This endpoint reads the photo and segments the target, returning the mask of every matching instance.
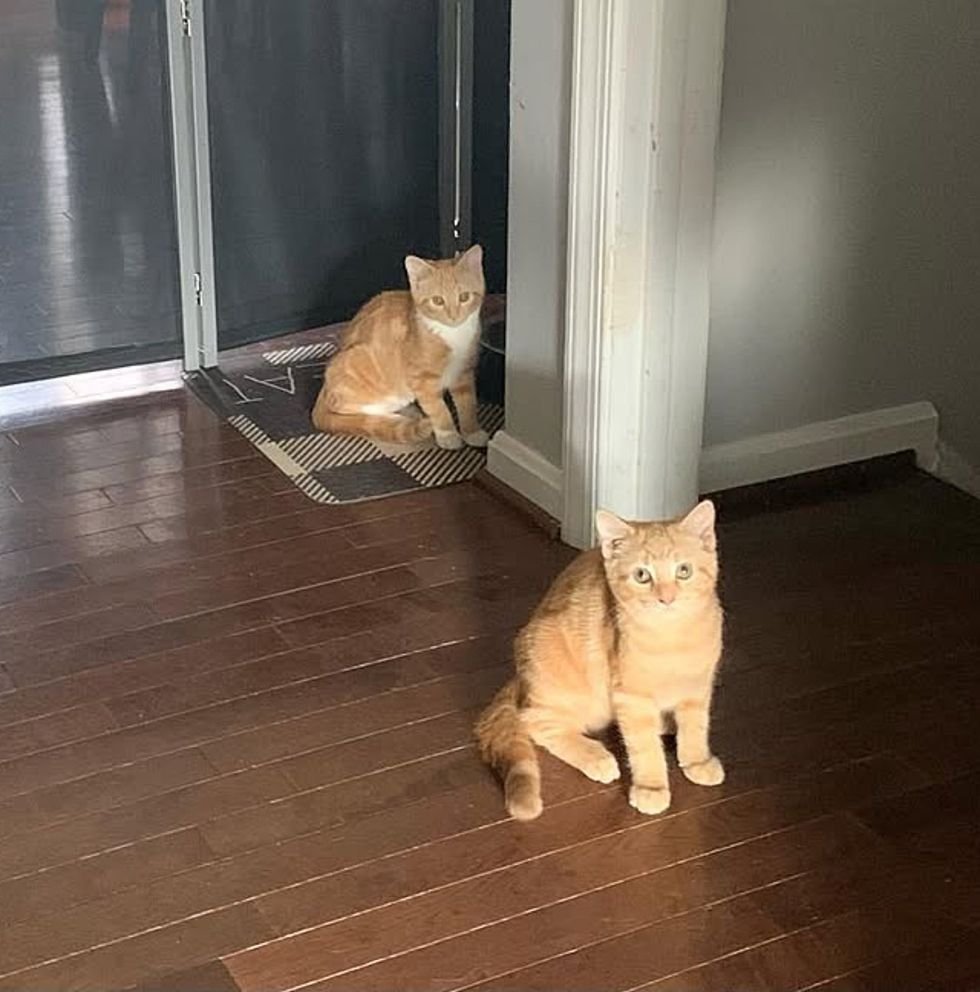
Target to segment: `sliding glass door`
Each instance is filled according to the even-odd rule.
[[[183,340],[186,367],[214,366],[219,349],[346,319],[362,301],[382,288],[402,285],[405,253],[435,256],[467,245],[471,234],[486,242],[491,289],[503,290],[506,212],[507,0],[334,0],[5,0],[0,49],[0,383],[176,356]]]
[[[169,111],[164,0],[3,0],[0,30],[0,384],[176,356],[181,335]]]
[[[219,349],[348,318],[357,306],[380,288],[402,285],[404,254],[438,255],[440,248],[440,0],[205,0],[204,23],[217,337]]]

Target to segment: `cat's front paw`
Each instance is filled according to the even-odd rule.
[[[620,779],[620,768],[614,756],[607,751],[602,754],[597,754],[582,763],[581,770],[588,778],[605,785]]]
[[[630,805],[641,813],[648,815],[658,815],[669,808],[671,800],[669,788],[654,788],[635,785],[630,788],[629,799]]]
[[[463,439],[468,446],[476,448],[486,448],[489,442],[489,436],[487,432],[479,428],[478,430],[464,434]]]
[[[481,429],[463,435],[463,439],[468,446],[476,448],[486,448],[489,442],[489,434],[485,431]]]
[[[717,757],[713,756],[704,761],[682,766],[682,771],[691,782],[703,786],[716,786],[722,784],[725,779],[725,773],[723,765]]]
[[[438,447],[449,450],[456,450],[461,449],[464,445],[464,439],[455,431],[445,431],[435,430],[435,440]]]

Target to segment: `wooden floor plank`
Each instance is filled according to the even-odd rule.
[[[255,751],[255,742],[263,739],[262,731],[250,731],[201,745],[214,765],[231,770],[265,760],[342,742],[345,735],[354,736],[379,729],[378,720],[390,720],[389,725],[433,716],[453,705],[473,707],[500,677],[500,668],[480,669],[500,656],[493,640],[484,643],[484,655],[466,643],[407,657],[372,671],[389,690],[388,695],[374,696],[359,669],[325,680],[325,699],[341,707],[309,721],[318,735],[310,740],[293,725],[274,723],[269,729],[272,750]],[[95,760],[110,761],[117,746],[128,760],[161,740],[174,744],[180,739],[170,721],[164,721],[162,728],[134,729],[134,735],[103,739],[62,750],[63,760],[76,762],[75,771],[85,770],[76,764],[88,751]],[[822,738],[833,708],[831,697],[821,709],[810,709],[813,716],[797,719],[792,738],[779,740],[778,755],[786,761],[801,761],[812,752],[813,742]],[[180,718],[191,747],[201,735],[239,726],[241,706],[214,708]],[[835,743],[835,757],[873,753],[876,736],[866,734],[862,719],[839,725]],[[306,754],[297,761],[287,760],[277,766],[296,782],[298,766],[300,787],[309,787],[329,780],[330,761],[317,769],[318,754]],[[771,742],[760,745],[734,738],[728,756],[730,765],[758,770],[769,767]],[[456,676],[444,677],[469,665],[475,666],[476,692],[460,692]],[[44,769],[42,754],[32,762],[28,758],[20,763],[21,780],[39,781]],[[282,697],[308,706],[316,702],[308,684]],[[399,682],[420,687],[412,692],[390,692]],[[839,699],[850,700],[855,690],[848,686],[839,691]],[[457,722],[457,739],[446,742],[449,747],[466,740]],[[266,703],[261,696],[243,701],[246,705]],[[219,714],[224,710],[234,722],[226,723]],[[244,759],[241,752],[246,743],[252,748]],[[7,766],[8,775],[16,771],[16,763]],[[377,745],[382,754],[386,741],[377,740]],[[425,708],[412,710],[414,699]],[[804,701],[800,703],[801,714],[809,709]],[[348,705],[362,698],[363,705]],[[275,742],[286,742],[283,749]]]
[[[39,597],[46,597],[67,590],[76,590],[86,585],[88,581],[74,565],[67,565],[56,568],[28,573],[0,580],[0,602],[4,609],[7,605]]]
[[[65,645],[84,644],[122,632],[136,630],[150,625],[157,621],[156,613],[147,605],[139,603],[127,603],[86,614],[83,623],[71,618],[42,623],[29,629],[23,629],[0,635],[0,651],[9,670],[20,661],[29,661],[47,650],[63,649]]]
[[[219,484],[221,479],[249,478],[260,465],[263,471],[255,471],[256,475],[264,475],[266,459],[253,451],[236,446],[232,454],[220,449],[210,452],[196,453],[179,446],[163,454],[151,455],[142,445],[131,449],[132,457],[106,466],[63,471],[37,478],[25,476],[16,480],[17,493],[26,504],[57,494],[64,497],[95,490],[108,492],[113,487],[125,488],[147,486],[144,499],[175,493],[183,488],[193,489],[203,484],[205,488]],[[167,479],[170,483],[154,483],[158,479]],[[178,484],[178,480],[186,481],[185,488]],[[124,498],[117,502],[124,504],[131,501]]]
[[[58,520],[112,507],[114,503],[104,491],[98,489],[67,495],[54,495],[48,494],[31,499],[27,499],[12,486],[7,486],[11,497],[0,502],[0,520],[7,529],[21,528],[32,523],[49,520]]]
[[[111,769],[44,788],[33,789],[0,802],[0,837],[21,833],[30,833],[61,821],[130,804],[144,798],[166,792],[214,777],[214,768],[197,749],[190,748],[141,761],[129,762]]]
[[[21,755],[42,751],[78,740],[84,740],[119,729],[112,712],[103,703],[89,703],[7,726],[0,738],[0,765]]]
[[[10,967],[15,960],[37,963],[51,957],[59,941],[63,942],[72,907],[83,907],[76,915],[91,922],[97,920],[99,902],[121,891],[147,885],[157,879],[167,878],[212,861],[213,855],[197,829],[188,827],[112,850],[59,864],[42,871],[20,875],[0,882],[0,940],[4,948],[0,957]]]
[[[260,768],[198,783],[121,807],[57,823],[26,835],[12,835],[0,842],[0,878],[23,875],[150,837],[173,832],[183,827],[206,822],[222,813],[231,818],[236,807],[253,808],[258,804],[288,795],[293,791],[291,784],[272,769]]]
[[[97,438],[84,452],[73,452],[73,442],[70,437],[62,439],[50,438],[45,446],[31,443],[29,431],[19,434],[20,444],[0,467],[0,479],[16,487],[25,497],[42,492],[46,480],[64,478],[80,461],[79,471],[95,471],[129,463],[137,463],[153,457],[178,452],[182,459],[182,468],[214,464],[237,457],[254,455],[254,448],[238,433],[214,429],[201,434],[149,432],[144,436],[113,443],[99,443]],[[91,481],[82,491],[102,488],[106,483],[95,485]],[[57,480],[52,486],[58,491]]]
[[[0,695],[0,726],[61,710],[86,701],[105,700],[215,670],[285,651],[288,646],[274,629],[267,627],[197,642],[186,647],[94,667],[57,679],[25,687]]]
[[[269,600],[234,604],[200,614],[141,625],[136,628],[33,653],[25,648],[13,650],[4,662],[7,671],[18,685],[26,686],[44,682],[87,669],[186,646],[206,639],[274,624],[290,646],[299,647],[321,643],[398,618],[406,612],[423,607],[430,599],[417,592],[425,585],[411,570],[404,567],[331,582],[312,590],[302,590]],[[458,592],[471,598],[481,590],[466,588],[460,581]],[[458,591],[454,588],[447,588],[447,596]],[[485,585],[493,584],[492,578],[486,578]]]
[[[141,531],[153,538],[153,544],[137,553],[106,555],[85,562],[81,569],[93,581],[99,583],[131,579],[170,565],[191,563],[261,547],[272,548],[290,539],[302,539],[339,531],[364,521],[393,515],[405,520],[407,534],[412,532],[415,514],[435,516],[448,498],[443,490],[425,492],[425,500],[415,494],[407,494],[395,500],[388,499],[324,508],[307,503],[298,511],[280,514],[272,521],[264,520],[229,525],[213,531],[190,534],[179,517],[143,526]],[[460,501],[464,513],[479,495],[476,489],[461,485],[455,498]],[[341,544],[346,548],[351,543],[345,540]]]
[[[160,976],[138,986],[132,986],[125,992],[240,992],[234,980],[220,961],[214,961],[198,967]]]
[[[0,977],[0,991],[21,992],[26,989],[57,989],[69,992],[86,992],[144,984],[216,959],[230,949],[241,946],[242,942],[259,944],[269,933],[253,909],[243,905],[147,933],[129,941],[104,945],[49,964],[21,970]]]
[[[651,911],[659,898],[664,911],[683,911],[688,899],[710,903],[817,865],[822,858],[851,859],[874,852],[867,839],[847,827],[822,823],[753,840],[697,857],[689,845],[660,845],[662,834],[654,829],[639,829],[555,854],[509,870],[472,878],[451,888],[432,890],[412,900],[401,901],[309,933],[229,958],[228,965],[242,989],[285,989],[333,974],[337,986],[385,985],[380,969],[394,976],[403,964],[398,957],[439,956],[439,945],[456,935],[475,933],[499,920],[503,927],[508,917],[531,912],[547,916],[549,906],[561,911],[576,899],[600,900],[605,895],[631,905],[643,904]],[[525,932],[534,939],[540,919],[536,914],[527,920]],[[606,916],[601,906],[596,906],[597,915]],[[692,888],[684,895],[685,882]],[[637,874],[639,863],[647,867]],[[386,964],[371,964],[386,958]]]
[[[297,683],[305,683],[312,696],[320,691],[318,679],[332,677],[322,697],[333,705],[354,701],[363,691],[374,695],[381,691],[407,687],[444,676],[457,675],[501,664],[509,649],[509,631],[417,652],[398,658],[361,660],[357,654],[340,646],[302,648],[285,651],[253,662],[222,669],[210,674],[110,700],[107,705],[120,726],[128,726],[275,690]]]
[[[253,829],[246,832],[246,856],[210,865],[142,890],[81,908],[85,927],[100,917],[111,930],[103,939],[170,922],[174,915],[199,913],[261,892],[248,887],[257,881],[271,889],[290,887],[258,903],[277,930],[305,927],[323,920],[323,914],[353,912],[466,878],[467,869],[482,875],[492,867],[505,868],[509,859],[520,861],[535,853],[535,847],[501,845],[495,834],[519,840],[515,825],[505,820],[495,827],[428,850],[422,858],[416,849],[424,831],[443,830],[465,827],[458,810],[454,818],[426,816],[434,801],[426,800],[410,832],[391,801],[406,784],[421,781],[414,769],[394,769],[394,774],[358,782],[318,792],[315,806],[298,796],[285,831],[304,830],[318,808],[328,811],[326,833],[317,830],[312,846],[300,837],[283,845],[282,821],[272,835]],[[680,860],[698,853],[707,837],[719,848],[829,812],[835,803],[849,803],[909,785],[909,771],[891,761],[839,768],[831,775],[758,793],[748,781],[744,797],[727,799],[693,787],[679,793],[679,809],[703,808],[704,824],[681,817],[652,821],[637,817],[611,789],[602,790],[566,769],[560,769],[556,801],[587,795],[602,801],[593,806],[550,810],[551,828],[533,840],[542,854],[553,844],[559,851],[610,830],[647,828],[661,858]],[[386,847],[374,850],[371,837],[409,850],[396,861],[373,862],[336,876],[351,855],[362,858],[385,853]],[[363,816],[370,792],[385,811],[347,837],[345,825],[333,826],[335,817]],[[496,789],[484,779],[477,804],[503,815]],[[66,917],[63,912],[52,924],[42,946],[56,946]],[[298,888],[294,883],[329,867],[332,871],[320,880]],[[777,778],[793,773],[792,763],[770,768]],[[112,818],[101,818],[102,829],[116,842]],[[284,905],[292,915],[289,925],[276,918]],[[451,760],[442,766],[464,772],[470,767]],[[273,839],[274,846],[255,850],[249,845]],[[431,774],[432,762],[421,763],[422,779]],[[220,832],[231,821],[225,815],[215,825]],[[458,805],[459,786],[446,796]],[[625,863],[648,864],[649,855]],[[137,822],[133,816],[124,813],[122,824]],[[864,832],[860,837],[866,845],[873,835]],[[191,803],[182,799],[177,805],[184,811]],[[271,820],[260,818],[267,832]],[[391,829],[401,820],[401,831]]]
[[[123,527],[118,529],[89,535],[73,536],[0,554],[0,578],[8,578],[48,569],[79,564],[87,560],[120,552],[146,549],[151,542],[139,527]]]
[[[976,932],[965,935],[959,934],[905,952],[889,953],[882,959],[865,965],[815,987],[824,992],[893,992],[897,989],[907,992],[972,992],[980,987],[980,945]]]
[[[656,914],[646,907],[618,912],[632,930],[622,936],[603,939],[601,935],[608,923],[604,917],[598,931],[599,939],[584,948],[561,952],[538,964],[478,983],[468,982],[469,975],[429,988],[473,988],[484,992],[522,989],[526,992],[560,987],[562,976],[573,975],[583,988],[602,988],[614,992],[645,987],[645,976],[669,976],[689,969],[694,962],[771,941],[782,932],[780,925],[757,906],[759,890],[777,891],[791,885],[799,893],[820,889],[820,878],[808,873],[776,881],[741,895],[644,924],[642,920]],[[873,961],[889,947],[926,945],[950,931],[949,923],[894,911],[892,907],[879,905],[873,908],[856,910],[827,928],[831,943],[819,943],[819,952],[837,948],[837,962]],[[332,987],[363,990],[391,987],[369,980],[310,985],[319,992]],[[830,971],[836,963],[827,961]],[[561,947],[560,934],[555,945]]]

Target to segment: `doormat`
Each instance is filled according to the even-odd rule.
[[[207,405],[241,433],[314,502],[329,504],[357,502],[425,488],[439,487],[472,479],[486,463],[486,449],[443,450],[430,441],[414,447],[382,444],[361,438],[321,433],[313,428],[309,416],[322,383],[324,365],[337,350],[341,328],[325,329],[322,341],[262,352],[243,352],[222,359],[221,368],[188,376],[188,384]],[[483,401],[479,405],[480,425],[492,436],[503,424],[503,408]]]

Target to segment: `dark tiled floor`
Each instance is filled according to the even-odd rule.
[[[158,24],[159,0],[109,0],[99,36],[97,15],[102,0],[0,0],[0,381],[13,381],[71,371],[83,356],[89,367],[175,355],[179,333],[175,238],[171,200],[169,133],[165,112]],[[59,26],[59,7],[69,11]]]
[[[799,494],[760,513],[735,500],[721,522],[730,641],[717,703],[716,742],[731,775],[720,790],[697,789],[675,775],[675,806],[657,819],[634,814],[618,786],[600,787],[550,760],[545,763],[546,813],[530,826],[504,820],[500,792],[469,746],[471,719],[506,674],[510,636],[569,553],[471,485],[341,508],[310,505],[246,442],[179,388],[31,426],[0,427],[0,989],[153,989],[264,992],[289,989],[791,990],[974,990],[980,987],[978,797],[980,507],[960,494],[910,470],[827,500]]]

